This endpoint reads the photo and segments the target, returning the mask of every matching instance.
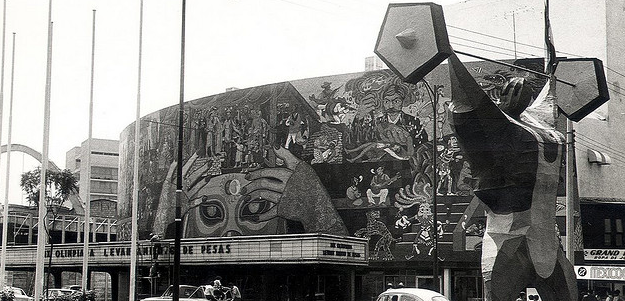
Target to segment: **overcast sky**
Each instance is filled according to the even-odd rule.
[[[376,38],[389,0],[187,0],[185,72],[185,101],[223,92],[228,87],[243,88],[288,80],[343,73],[364,71],[364,57],[372,56]],[[134,121],[136,112],[140,0],[54,0],[52,4],[53,38],[50,144],[48,157],[61,168],[65,168],[65,152],[88,138],[91,49],[93,10],[96,10],[93,138],[118,139],[122,130]],[[8,121],[11,87],[12,33],[16,33],[12,143],[26,145],[38,151],[43,149],[43,121],[47,40],[48,0],[6,0],[4,98],[1,142],[4,146],[8,140]],[[142,76],[141,83],[141,116],[179,102],[179,92],[181,14],[181,1],[165,0],[144,0]],[[19,152],[11,155],[11,172],[9,190],[11,203],[20,203],[19,175],[38,166],[38,162]],[[2,155],[0,170],[0,198],[4,199],[6,156]],[[433,1],[444,5],[458,0]]]

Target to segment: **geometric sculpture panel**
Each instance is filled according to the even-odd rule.
[[[556,78],[575,84],[575,88],[564,84],[558,84],[556,87],[556,92],[558,99],[558,106],[565,116],[574,121],[577,122],[609,100],[609,94],[603,67],[601,60],[594,58],[577,58],[573,59],[559,59],[555,73]]]
[[[432,3],[411,3],[409,4],[389,4],[376,44],[374,52],[382,59],[391,70],[405,81],[413,84],[419,81],[428,73],[450,56],[453,52],[449,43],[442,7]]]

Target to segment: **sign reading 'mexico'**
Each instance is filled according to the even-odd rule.
[[[246,236],[222,238],[183,239],[181,246],[181,263],[190,265],[197,264],[205,265],[209,264],[246,263],[334,263],[350,265],[367,265],[367,241],[360,238],[347,237],[319,234],[300,234],[302,235],[254,236]],[[130,241],[118,242],[96,243],[90,244],[88,253],[90,265],[107,266],[125,265],[130,263],[131,252]],[[137,249],[137,258],[139,263],[149,263],[157,261],[166,264],[172,262],[175,250],[172,239],[157,242],[141,241]],[[52,264],[57,266],[81,264],[84,253],[82,244],[53,245],[52,251],[48,245],[45,256],[52,259]],[[36,246],[21,246],[8,248],[8,262],[15,266],[33,264],[36,256]]]
[[[625,281],[625,267],[611,266],[575,266],[575,271],[578,279],[597,280],[614,280]]]
[[[625,249],[584,249],[584,260],[616,260],[620,261],[621,260],[625,260]]]

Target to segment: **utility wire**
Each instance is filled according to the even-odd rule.
[[[514,56],[514,55],[497,51],[469,45],[455,42],[451,42],[449,43],[473,49],[485,51],[503,55]],[[473,41],[469,39],[457,37],[452,35],[448,35],[451,37],[457,38],[462,40],[466,40],[475,43],[484,45],[495,48],[504,50],[509,51],[514,53],[515,50],[499,46],[496,46],[485,43]],[[621,96],[625,97],[625,89],[610,82],[610,84],[620,91],[608,87],[609,90]],[[615,71],[608,67],[609,66],[604,65],[604,67],[614,72],[619,75],[625,77],[625,75],[619,73],[619,72]],[[516,53],[520,53],[529,55],[533,55],[533,54],[522,52],[516,51]],[[540,58],[539,56],[535,58]],[[532,46],[535,47],[539,48],[536,46]]]
[[[514,54],[511,54],[498,51],[494,50],[487,49],[473,46],[455,42],[450,42],[450,44],[455,45],[466,47],[472,49],[480,50],[504,55],[514,57]]]
[[[615,153],[611,150],[597,145],[587,141],[580,141],[582,140],[576,142],[578,143],[585,146],[590,149],[596,149],[602,152],[604,152],[608,154],[613,158],[615,158],[619,160],[619,162],[624,162],[625,164],[625,158],[621,155]]]
[[[457,39],[468,41],[474,43],[491,47],[508,51],[516,52],[515,51],[508,48],[503,47],[499,46],[492,45],[487,43],[480,42],[469,39],[451,35],[448,36]],[[540,57],[540,56],[530,53],[519,51],[517,49],[516,53],[524,54],[538,58]]]
[[[618,154],[624,157],[625,159],[625,152],[624,152],[614,149],[608,145],[607,145],[602,142],[596,140],[590,137],[584,135],[578,132],[576,132],[576,136],[594,143],[597,144],[597,145],[610,150],[613,152]]]
[[[448,27],[460,30],[487,37],[504,41],[511,43],[521,45],[538,49],[544,50],[544,48],[539,46],[529,44],[511,40],[504,38],[475,31],[455,26],[451,25],[446,25]],[[625,78],[625,74],[617,71],[604,64],[603,63],[604,68],[609,70],[620,76]],[[567,55],[572,56],[576,58],[581,58],[585,57],[580,55],[561,51],[555,51],[558,53]]]
[[[615,161],[621,163],[625,163],[625,161],[617,157],[612,156],[612,157],[609,158],[613,161]],[[583,142],[579,142],[578,140],[578,144],[579,144],[589,149],[593,149],[593,146],[591,145],[589,145]],[[609,152],[605,151],[602,151],[609,155],[610,155]]]

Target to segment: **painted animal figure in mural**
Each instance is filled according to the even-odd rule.
[[[471,166],[473,175],[478,181],[474,194],[486,205],[487,223],[482,245],[482,271],[485,284],[485,300],[490,301],[514,300],[519,291],[530,285],[535,286],[543,300],[577,300],[576,278],[572,265],[566,258],[554,230],[557,186],[562,159],[564,136],[554,129],[555,119],[555,79],[551,79],[531,106],[531,90],[521,78],[515,78],[508,82],[502,92],[499,107],[481,88],[456,56],[452,55],[449,60],[452,94],[452,103],[450,107],[453,128],[458,138],[459,144]]]
[[[379,220],[380,216],[380,211],[376,210],[371,210],[366,213],[367,222],[366,227],[360,229],[355,232],[353,236],[362,237],[371,240],[372,237],[376,236],[380,236],[379,240],[376,243],[374,250],[370,255],[370,260],[393,260],[394,256],[391,251],[390,247],[393,242],[401,241],[393,237],[386,224]]]

